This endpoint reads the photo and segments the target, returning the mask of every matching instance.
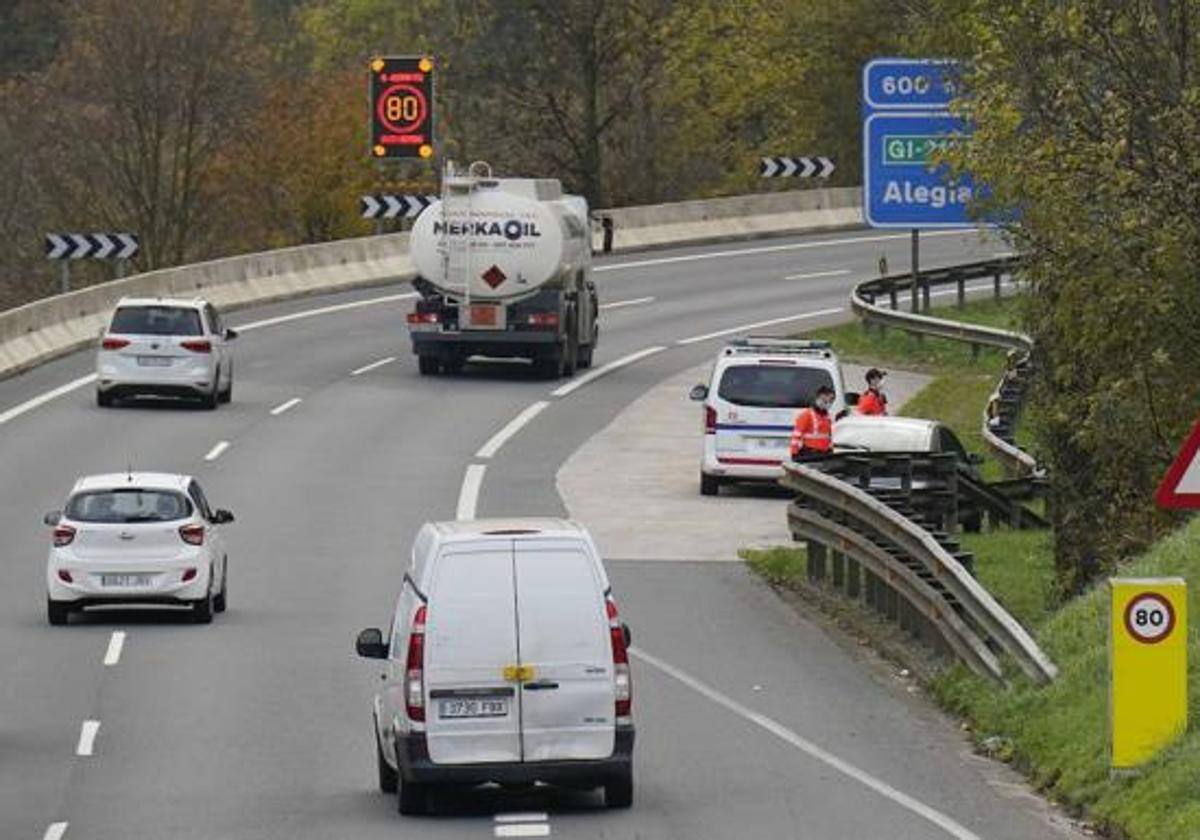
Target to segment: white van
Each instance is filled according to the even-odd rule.
[[[769,337],[750,337],[733,341],[723,348],[715,361],[709,383],[696,385],[689,394],[692,400],[703,402],[704,443],[700,472],[700,492],[704,495],[717,495],[721,484],[729,480],[777,480],[783,476],[782,462],[789,457],[789,446],[796,413],[812,403],[817,388],[823,385],[834,388],[835,400],[830,412],[836,417],[857,395],[847,400],[840,363],[828,342]]]
[[[398,795],[401,814],[425,813],[432,788],[442,785],[554,783],[585,788],[603,787],[608,807],[628,807],[632,801],[632,754],[634,739],[628,654],[629,630],[621,623],[602,562],[590,535],[576,523],[557,519],[523,518],[430,523],[419,529],[389,632],[370,627],[359,634],[356,647],[359,656],[385,660],[384,686],[374,699],[374,717],[380,790]]]

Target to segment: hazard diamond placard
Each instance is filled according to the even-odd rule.
[[[1155,500],[1159,507],[1170,509],[1200,509],[1200,420],[1198,420],[1182,447],[1179,453],[1156,491]]]

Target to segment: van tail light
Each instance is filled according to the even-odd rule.
[[[704,405],[704,428],[705,434],[716,434],[717,412],[712,406]]]
[[[414,615],[410,632],[406,661],[405,692],[406,711],[410,720],[416,722],[425,722],[424,683],[423,675],[424,659],[424,644],[427,607],[422,604]]]
[[[195,353],[206,354],[212,352],[212,345],[210,341],[206,340],[187,340],[180,343],[180,347]]]
[[[556,329],[559,324],[559,314],[556,312],[538,312],[529,314],[527,321],[530,327],[537,329]]]
[[[619,619],[617,604],[609,597],[606,601],[606,607],[609,623],[614,670],[615,714],[619,722],[631,716],[632,698],[632,683],[624,632]]]
[[[436,324],[439,323],[439,316],[437,312],[426,312],[414,311],[407,314],[406,318],[408,325]]]
[[[73,581],[73,577],[68,569],[59,569],[57,572],[57,576],[61,582],[72,583]]]
[[[203,525],[183,525],[179,529],[180,537],[185,543],[196,546],[203,545],[205,534]]]
[[[76,535],[76,529],[68,525],[57,525],[53,531],[53,546],[60,547],[66,546],[72,543]]]
[[[130,340],[121,338],[104,337],[101,344],[103,350],[118,350],[130,345]]]
[[[188,582],[194,580],[197,574],[197,569],[194,567],[186,567],[181,576],[181,582]]]

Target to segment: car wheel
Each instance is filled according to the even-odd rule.
[[[422,355],[418,357],[418,367],[420,375],[425,376],[430,376],[435,375],[439,372],[440,366],[438,358],[434,356]]]
[[[49,625],[60,626],[67,625],[69,621],[70,608],[67,603],[47,598],[47,616]]]
[[[422,815],[428,812],[429,806],[429,789],[427,785],[408,781],[398,774],[397,781],[397,800],[399,813],[403,815]]]
[[[202,408],[206,410],[215,410],[219,402],[219,387],[215,382],[212,391],[208,394],[202,396],[201,401]]]
[[[204,597],[192,603],[192,618],[194,623],[199,624],[209,624],[213,622],[214,608],[214,598],[211,589],[211,577],[210,582],[209,590]]]
[[[98,389],[96,392],[96,402],[99,407],[111,407],[114,403],[113,395]]]
[[[604,784],[604,795],[606,808],[630,808],[633,800],[633,788],[632,771],[626,771],[625,773],[609,780]]]
[[[720,481],[718,477],[701,473],[700,480],[700,494],[706,496],[714,496],[719,494]]]
[[[227,608],[228,561],[227,558],[224,564],[221,591],[213,598],[213,608],[215,613],[224,613]]]
[[[396,769],[387,763],[382,750],[378,734],[378,729],[375,727],[375,736],[377,751],[377,763],[380,792],[387,794],[395,794],[398,790],[399,775]]]
[[[228,375],[228,379],[225,388],[220,391],[218,398],[219,402],[227,404],[231,402],[233,391],[233,372],[231,367]]]

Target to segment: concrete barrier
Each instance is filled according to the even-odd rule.
[[[124,296],[203,297],[225,311],[286,299],[409,280],[416,276],[408,254],[407,232],[329,242],[232,257],[149,272],[40,300],[0,313],[0,377],[9,376],[92,343],[103,329],[116,302]],[[615,252],[861,226],[861,189],[859,188],[791,191],[600,211],[615,220]],[[596,248],[602,247],[601,233],[597,231]]]

